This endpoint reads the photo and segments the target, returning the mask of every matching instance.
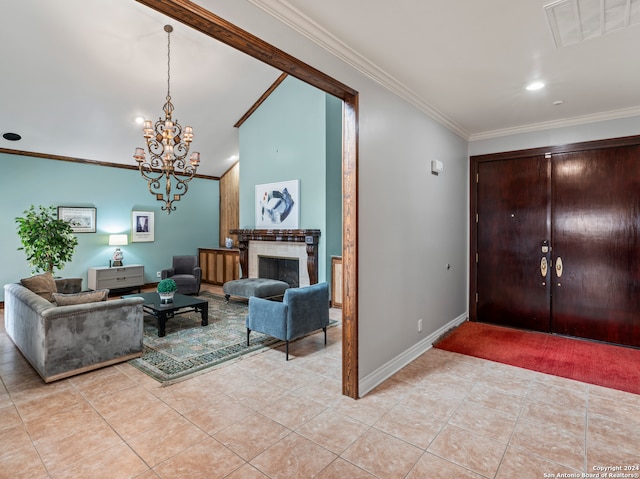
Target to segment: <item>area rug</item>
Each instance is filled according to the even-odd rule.
[[[246,330],[245,321],[248,311],[248,304],[246,300],[230,298],[228,304],[223,297],[207,292],[202,292],[199,297],[207,300],[209,305],[208,316],[208,326],[201,326],[200,313],[191,312],[177,315],[166,321],[166,336],[158,337],[156,320],[150,315],[144,315],[143,357],[130,360],[130,364],[164,385],[170,385],[224,364],[284,343],[276,338],[257,332],[252,331],[250,346],[246,346]],[[332,320],[330,326],[334,326],[338,322]]]
[[[466,321],[433,346],[437,348],[519,367],[548,374],[633,393],[640,394],[640,350],[579,339],[574,339],[550,334],[526,331],[476,322]]]

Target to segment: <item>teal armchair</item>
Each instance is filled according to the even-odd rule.
[[[326,330],[329,323],[329,295],[328,284],[326,282],[298,288],[290,288],[286,290],[282,302],[271,301],[255,297],[249,297],[249,313],[246,320],[247,334],[247,345],[250,345],[250,334],[252,330],[263,333],[286,342],[286,358],[288,362],[289,341],[293,340],[320,329],[324,330],[324,340],[326,346]]]

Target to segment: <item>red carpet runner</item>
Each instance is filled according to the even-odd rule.
[[[640,394],[640,350],[535,332],[525,331],[475,322],[466,321],[437,343],[434,347],[540,372],[615,389]]]

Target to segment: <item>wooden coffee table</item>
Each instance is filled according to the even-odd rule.
[[[144,298],[143,310],[147,313],[155,317],[157,321],[158,333],[158,337],[164,337],[166,321],[178,314],[189,312],[199,312],[201,315],[201,326],[208,326],[208,301],[177,293],[174,296],[173,302],[169,303],[161,303],[158,292],[149,292],[122,296],[123,298],[138,297]]]

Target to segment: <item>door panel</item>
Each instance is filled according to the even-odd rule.
[[[553,258],[562,257],[563,275],[559,279],[554,268],[552,286],[553,331],[562,334],[640,347],[640,147],[634,146],[553,155],[552,167],[553,189],[552,233],[553,243]]]
[[[478,217],[477,228],[477,246],[478,256],[476,268],[477,293],[476,318],[480,321],[525,328],[546,332],[550,331],[550,290],[549,281],[550,271],[543,277],[541,271],[541,259],[550,260],[550,254],[542,252],[543,241],[550,241],[550,161],[542,156],[478,163],[477,206]]]

